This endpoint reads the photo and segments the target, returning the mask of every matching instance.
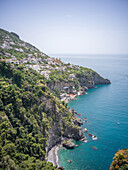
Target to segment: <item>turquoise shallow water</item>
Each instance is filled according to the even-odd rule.
[[[65,55],[67,56],[62,56],[62,60],[68,62],[79,65],[85,66],[93,69],[103,76],[111,80],[112,84],[110,85],[98,85],[97,88],[91,89],[89,90],[87,95],[77,97],[78,100],[71,101],[68,105],[73,108],[79,113],[82,114],[81,119],[83,120],[84,117],[87,117],[88,122],[82,125],[82,129],[87,128],[89,133],[91,133],[97,136],[98,140],[94,141],[85,133],[84,133],[88,138],[88,143],[84,143],[78,142],[79,147],[72,150],[65,150],[59,149],[59,161],[60,165],[65,167],[66,170],[88,170],[92,169],[97,170],[108,170],[112,161],[112,159],[116,151],[119,149],[127,147],[128,149],[128,55],[108,56],[71,56]],[[72,159],[72,163],[68,163],[68,159]],[[117,122],[120,122],[120,125],[117,125]],[[91,147],[95,145],[95,149]]]

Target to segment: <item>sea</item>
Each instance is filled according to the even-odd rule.
[[[73,64],[90,68],[94,70],[98,73],[105,78],[109,79],[112,83],[109,85],[96,85],[96,87],[88,90],[87,94],[82,96],[78,96],[77,100],[73,100],[68,103],[68,106],[75,109],[77,113],[82,115],[80,117],[83,123],[85,117],[87,117],[87,123],[85,123],[81,126],[83,131],[84,128],[87,128],[88,132],[83,132],[87,139],[87,143],[74,141],[75,144],[80,145],[72,150],[64,149],[61,147],[58,154],[59,160],[59,165],[65,167],[65,170],[109,170],[111,162],[112,162],[114,155],[119,149],[128,148],[128,55],[53,55],[53,57],[60,57],[62,61]],[[90,133],[98,137],[98,140],[91,140],[93,139],[87,134]],[[72,160],[72,163],[69,163],[68,160]]]

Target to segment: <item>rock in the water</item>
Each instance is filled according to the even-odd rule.
[[[85,127],[83,131],[86,132],[87,132],[87,129]]]
[[[60,167],[58,167],[58,169],[63,170],[64,170],[64,166]]]
[[[99,149],[95,146],[92,146],[93,151],[94,150],[98,150]]]
[[[79,141],[83,141],[82,142],[86,140],[86,137],[83,138]]]
[[[98,138],[98,137],[93,135],[92,138],[93,140],[97,140]]]
[[[84,123],[87,123],[87,121],[84,121]]]
[[[94,135],[91,134],[87,134],[92,137]]]
[[[69,163],[73,162],[71,161],[73,160],[68,160]]]
[[[74,149],[75,145],[70,138],[69,140],[67,140],[63,142],[63,146],[67,148],[68,149]]]

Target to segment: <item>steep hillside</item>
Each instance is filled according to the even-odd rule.
[[[85,94],[85,90],[93,87],[97,84],[110,84],[109,80],[105,79],[92,70],[87,68],[65,63],[58,59],[51,58],[30,44],[21,40],[17,34],[0,29],[0,168],[7,169],[57,169],[50,163],[45,163],[45,157],[48,152],[53,146],[62,141],[64,137],[79,140],[83,138],[83,134],[80,130],[80,124],[79,120],[73,112],[69,112],[66,102],[72,99],[72,96],[75,96]]]
[[[1,60],[3,60],[8,63],[19,64],[24,64],[26,67],[31,68],[35,70],[39,73],[45,77],[48,87],[55,91],[58,96],[58,97],[63,94],[68,92],[77,95],[80,89],[85,89],[92,88],[97,84],[110,84],[110,81],[102,77],[94,71],[90,69],[84,67],[80,67],[69,63],[67,64],[63,62],[59,59],[51,58],[45,54],[41,52],[35,47],[21,40],[20,40],[19,36],[14,33],[10,33],[1,29],[0,32],[0,56]]]
[[[35,71],[27,68],[22,65],[14,66],[1,61],[0,66],[0,128],[0,149],[1,147],[0,157],[2,161],[0,163],[0,167],[9,166],[12,161],[12,166],[23,169],[27,168],[31,169],[32,167],[37,168],[38,166],[42,168],[44,167],[46,163],[41,161],[45,159],[46,146],[47,147],[47,151],[53,147],[54,145],[62,140],[62,137],[69,137],[78,140],[84,137],[76,123],[76,119],[61,102],[51,90],[45,85],[45,81],[43,77]],[[9,160],[10,164],[6,165]],[[52,166],[49,163],[48,166]]]

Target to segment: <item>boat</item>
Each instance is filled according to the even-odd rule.
[[[98,139],[96,135],[95,137],[93,134],[92,139],[93,140],[97,140]]]
[[[119,121],[118,123],[117,121],[117,125],[120,125]]]

